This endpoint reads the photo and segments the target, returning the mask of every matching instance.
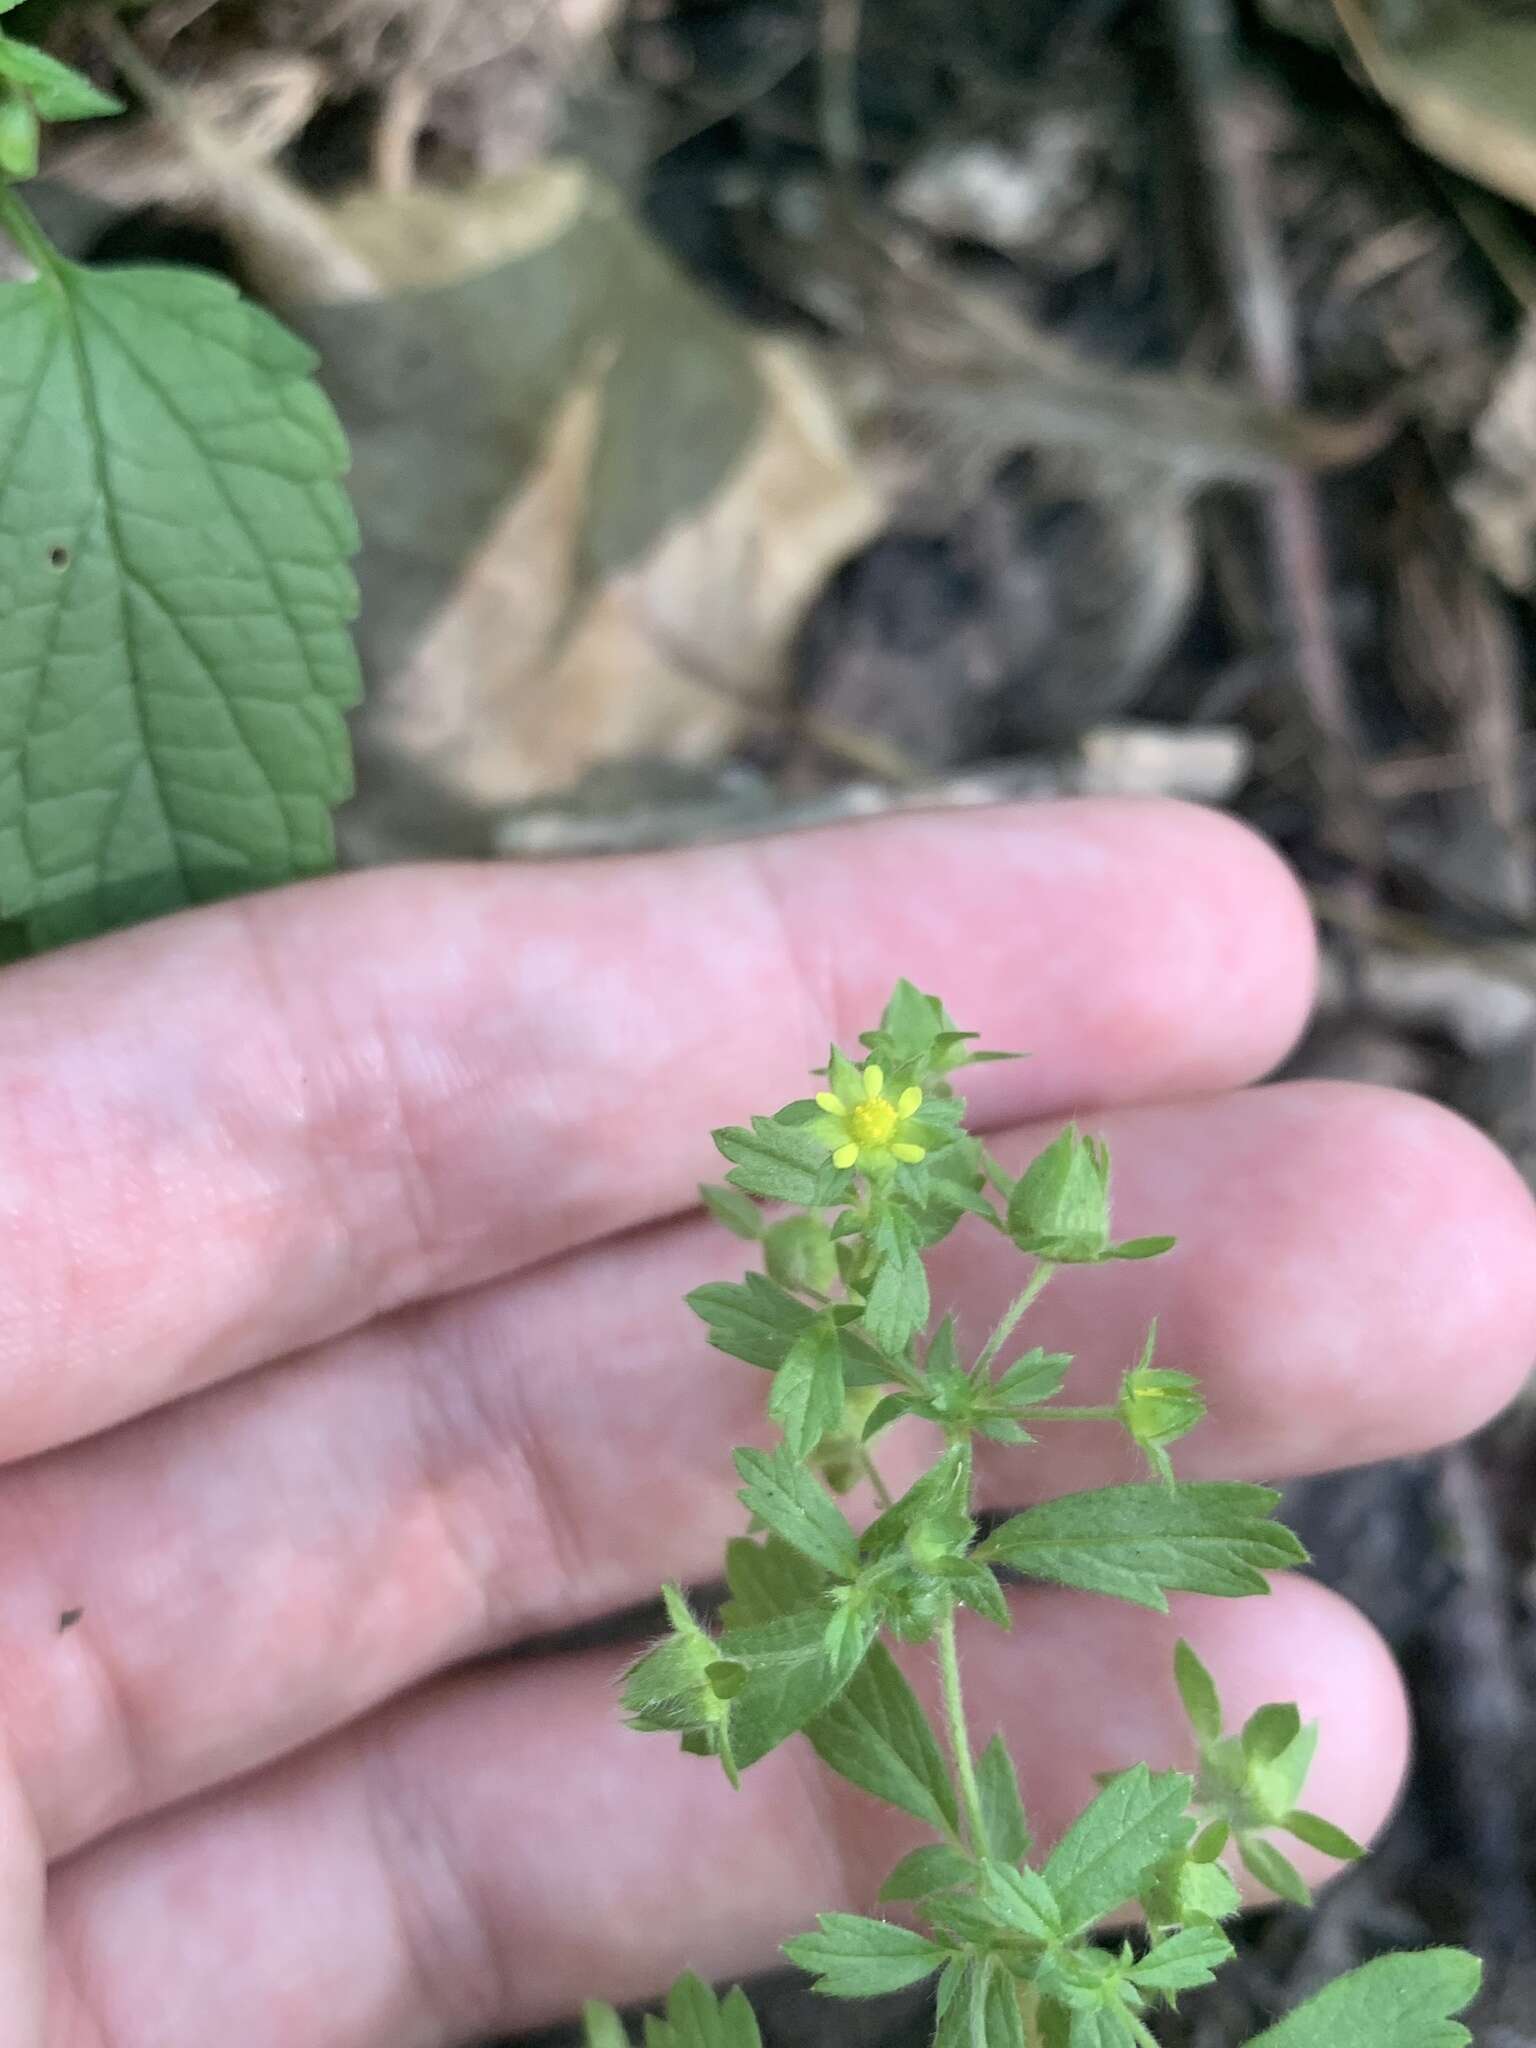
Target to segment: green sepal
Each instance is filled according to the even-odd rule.
[[[1343,1862],[1358,1861],[1366,1855],[1366,1849],[1345,1831],[1322,1817],[1301,1809],[1293,1809],[1279,1825],[1298,1840],[1321,1853]]]
[[[967,1065],[1023,1057],[1017,1054],[971,1050],[976,1034],[958,1030],[940,999],[919,990],[905,977],[898,981],[877,1028],[860,1034],[860,1042],[887,1073],[904,1084],[939,1079]]]
[[[1311,1906],[1312,1894],[1305,1880],[1287,1857],[1264,1838],[1256,1834],[1240,1833],[1237,1839],[1238,1854],[1244,1867],[1256,1881],[1278,1896],[1300,1907]]]

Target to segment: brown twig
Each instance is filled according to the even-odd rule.
[[[1168,0],[1189,110],[1205,167],[1219,255],[1247,365],[1258,392],[1271,406],[1294,407],[1301,384],[1290,294],[1265,191],[1265,166],[1238,54],[1233,0]],[[1319,741],[1325,838],[1367,875],[1378,864],[1375,818],[1362,786],[1360,739],[1346,672],[1332,624],[1328,566],[1315,487],[1303,470],[1293,465],[1280,471],[1266,489],[1266,511],[1272,562],[1289,621],[1298,685]]]
[[[861,20],[861,0],[821,0],[818,122],[822,147],[830,171],[839,182],[850,184],[861,162],[861,134],[857,94],[857,57]]]

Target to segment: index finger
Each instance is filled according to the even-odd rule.
[[[971,1093],[984,1122],[1232,1086],[1265,1071],[1289,1045],[1311,998],[1312,928],[1294,882],[1263,842],[1217,814],[1161,803],[1084,802],[971,814],[906,817],[739,847],[546,869],[440,867],[378,871],[212,908],[8,971],[0,987],[0,1255],[10,1283],[0,1314],[0,1457],[17,1457],[80,1436],[412,1301],[485,1280],[687,1206],[712,1160],[707,1131],[802,1092],[807,1069],[872,1021],[899,973],[941,993],[962,1023],[1035,1058],[977,1071]]]

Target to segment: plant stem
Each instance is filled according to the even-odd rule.
[[[873,1490],[877,1502],[883,1511],[893,1505],[894,1498],[868,1450],[861,1447],[859,1453],[860,1465]]]
[[[1041,1260],[1026,1286],[1008,1307],[978,1358],[974,1370],[979,1374],[989,1367],[1027,1310],[1039,1296],[1056,1269],[1049,1261]]]
[[[1040,2028],[1038,1996],[1031,1985],[1020,1985],[1018,1994],[1020,2010],[1024,2026],[1026,2048],[1044,2048],[1044,2038]]]
[[[971,1847],[976,1856],[985,1856],[990,1852],[963,1700],[956,1637],[955,1617],[952,1610],[945,1618],[938,1631],[938,1650],[948,1737],[955,1764]]]
[[[0,221],[21,250],[34,264],[42,276],[49,276],[56,271],[60,258],[29,209],[8,184],[0,183]]]

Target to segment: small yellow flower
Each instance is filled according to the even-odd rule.
[[[926,1147],[914,1141],[906,1129],[924,1101],[921,1089],[909,1085],[894,1099],[886,1093],[884,1071],[872,1062],[860,1071],[844,1069],[845,1077],[836,1091],[823,1091],[814,1098],[823,1115],[818,1132],[831,1149],[833,1164],[841,1169],[860,1165],[867,1171],[882,1171],[893,1161],[914,1164],[926,1157]]]

